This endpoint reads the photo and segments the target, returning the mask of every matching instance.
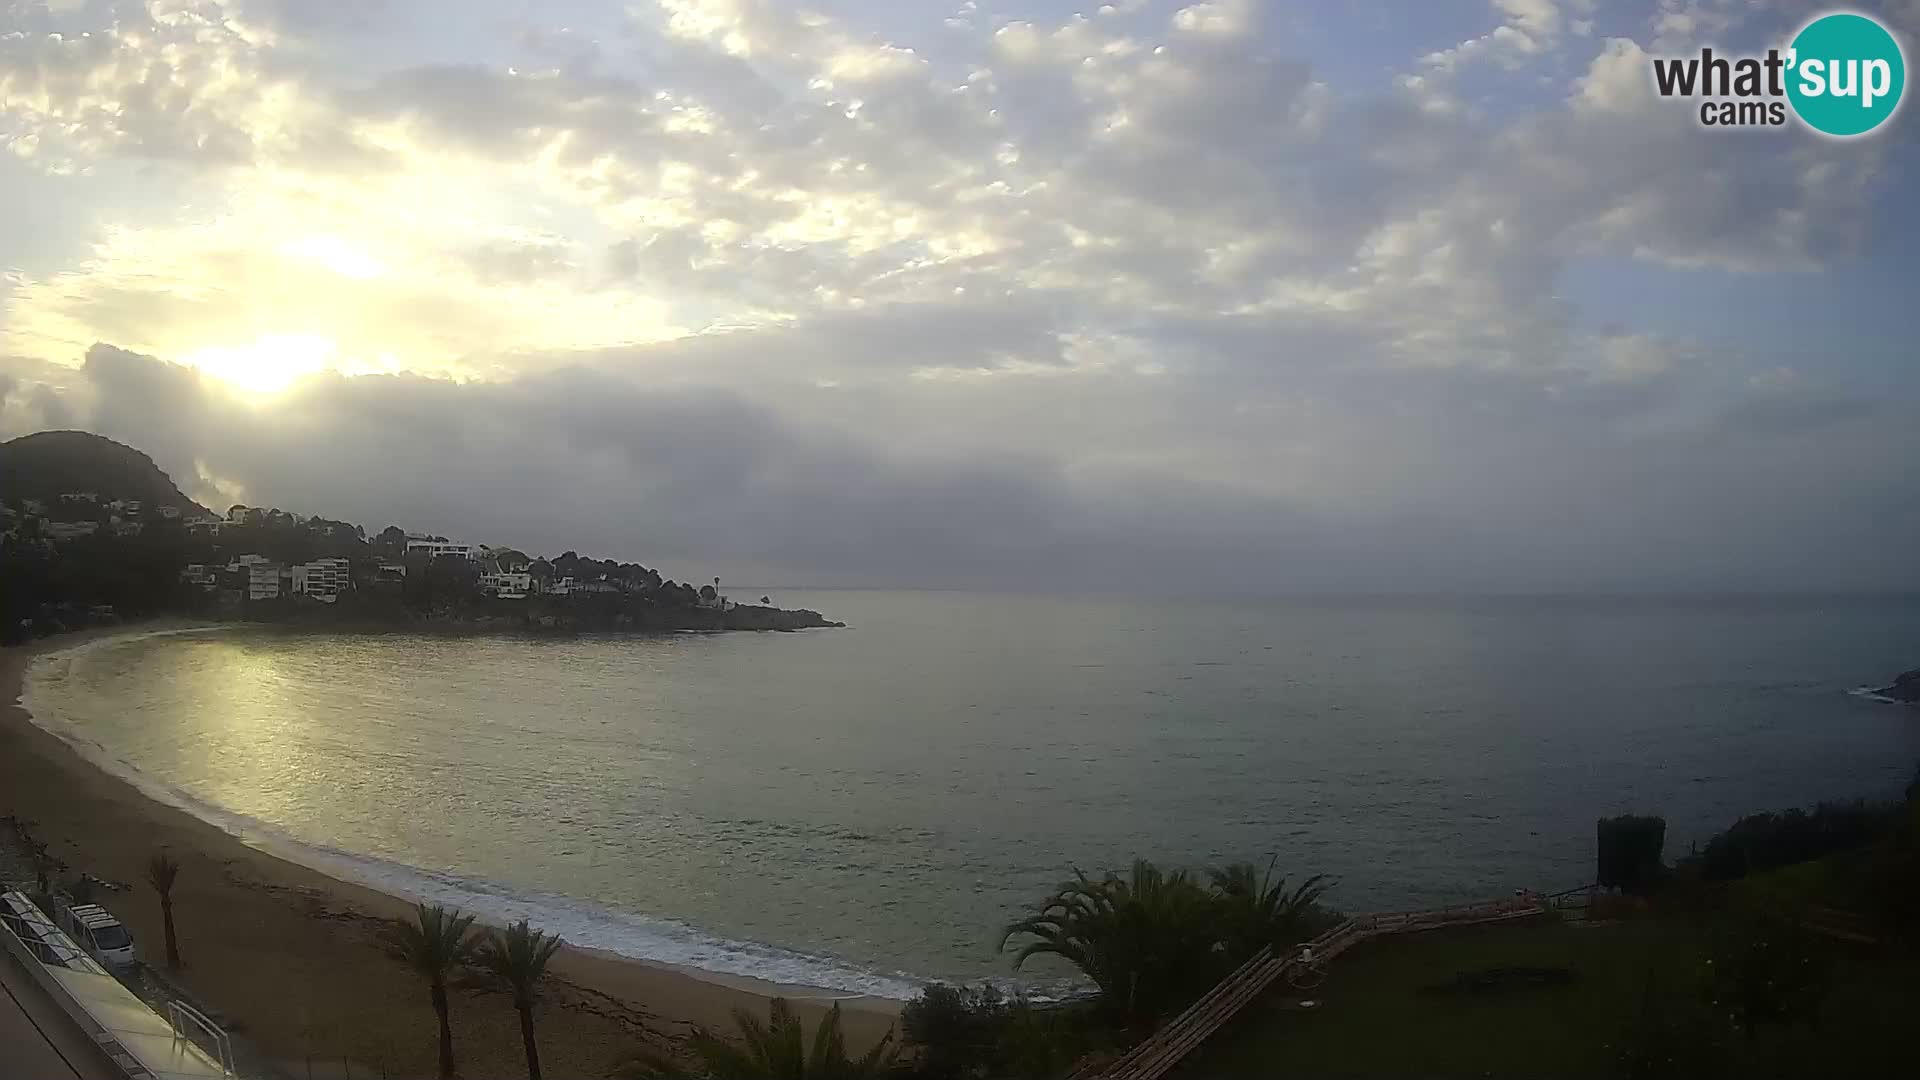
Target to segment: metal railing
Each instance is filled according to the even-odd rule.
[[[184,1001],[168,1000],[164,1012],[143,1001],[63,933],[27,896],[12,891],[0,894],[0,950],[11,954],[29,976],[102,1052],[127,1080],[155,1080],[155,1069],[209,1076],[216,1067],[225,1078],[237,1075],[230,1037],[207,1017]],[[100,980],[99,992],[149,1010],[154,1028],[165,1022],[174,1036],[174,1062],[149,1065],[136,1056],[91,1008],[56,975],[57,968]],[[196,1031],[214,1044],[206,1047],[193,1037]]]
[[[10,892],[0,896],[0,917],[16,940],[43,964],[53,964],[70,969],[99,974],[109,974],[94,958],[74,942],[35,904],[22,893]]]
[[[180,1041],[192,1042],[215,1057],[227,1076],[235,1076],[234,1057],[230,1038],[227,1033],[194,1007],[179,999],[169,999],[166,1008],[167,1018],[175,1033],[176,1047]],[[211,1041],[211,1047],[192,1038],[190,1028],[198,1031]]]
[[[0,950],[10,953],[36,985],[63,1011],[127,1080],[154,1080],[154,1074],[135,1059],[62,983],[47,970],[48,964],[78,971],[106,976],[107,972],[68,939],[27,897],[17,892],[0,893]]]

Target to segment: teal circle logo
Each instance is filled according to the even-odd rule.
[[[1802,29],[1790,45],[1787,95],[1800,120],[1821,133],[1838,137],[1860,136],[1878,127],[1894,114],[1903,95],[1905,70],[1904,56],[1897,40],[1875,20],[1861,15],[1843,12],[1821,16]]]

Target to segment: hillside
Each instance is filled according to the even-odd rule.
[[[183,494],[168,476],[145,453],[92,433],[71,430],[39,432],[0,443],[0,491],[8,499],[36,499],[52,502],[65,492],[95,492],[104,500],[140,500],[152,506],[173,506],[188,514],[204,514],[208,512]]]

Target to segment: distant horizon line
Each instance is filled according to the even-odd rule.
[[[1825,600],[1848,599],[1887,601],[1908,600],[1920,602],[1920,587],[1876,590],[1826,588],[1814,589],[1534,590],[1277,590],[1251,589],[1242,591],[1208,588],[1181,590],[1118,590],[1054,586],[1044,589],[990,586],[914,584],[731,584],[722,579],[722,589],[729,592],[902,592],[961,593],[996,596],[1021,595],[1040,597],[1131,598],[1168,599],[1180,598],[1296,601],[1327,600],[1648,600]]]

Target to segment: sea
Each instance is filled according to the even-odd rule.
[[[37,720],[148,790],[261,846],[329,873],[502,921],[525,917],[577,944],[712,973],[902,999],[929,981],[998,981],[1042,998],[1073,990],[1068,971],[1012,971],[1001,932],[1073,872],[1124,871],[1136,857],[1197,870],[1237,860],[1333,880],[1327,902],[1346,911],[1394,910],[1591,882],[1596,819],[1626,812],[1664,815],[1670,859],[1747,813],[1837,799],[1896,796],[1920,766],[1920,712],[1864,693],[1920,663],[1920,603],[1911,598],[1128,599],[913,591],[773,591],[777,605],[818,609],[847,629],[551,639],[304,633],[238,627],[124,634],[47,656],[29,673],[24,699]]]

